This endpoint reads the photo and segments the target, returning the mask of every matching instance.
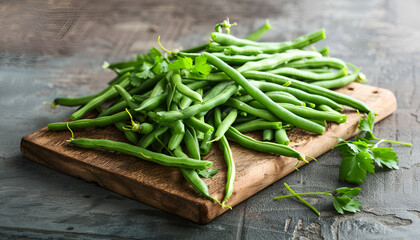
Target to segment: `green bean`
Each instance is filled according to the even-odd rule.
[[[66,130],[67,128],[67,123],[70,128],[75,129],[81,129],[91,127],[103,127],[112,124],[130,119],[130,117],[127,112],[124,111],[110,116],[106,116],[92,119],[82,119],[69,122],[64,122],[52,123],[48,124],[48,129],[51,130]],[[129,110],[132,115],[134,112],[130,110]]]
[[[55,108],[59,105],[64,106],[79,106],[85,104],[96,97],[99,96],[100,93],[96,93],[98,94],[94,94],[76,98],[63,97],[55,98],[51,104],[51,108]]]
[[[167,84],[167,80],[164,78],[162,78],[155,86],[152,90],[152,91],[150,95],[150,97],[153,97],[158,96],[163,94],[166,88]]]
[[[211,140],[214,141],[219,141],[224,135],[229,128],[235,121],[237,117],[238,114],[236,109],[232,109],[230,112],[223,121],[219,124],[217,124],[217,121],[215,121],[215,125],[216,123],[218,126],[216,131],[214,135],[215,135],[215,139]],[[216,108],[215,110],[215,114],[221,114],[220,112],[220,108]]]
[[[197,138],[200,142],[201,141],[204,139],[205,135],[205,133],[201,131],[197,130]],[[204,116],[200,116],[198,120],[203,123],[205,124],[205,118]]]
[[[241,111],[243,111],[258,117],[274,122],[279,121],[279,118],[268,110],[264,110],[253,107],[245,103],[233,98],[231,98],[223,105],[235,108]]]
[[[195,81],[195,82],[187,84],[185,85],[192,90],[195,90],[206,87],[211,85],[212,84],[206,81]],[[173,102],[179,103],[180,101],[184,96],[184,95],[178,92],[176,92],[173,98]]]
[[[307,83],[299,81],[285,77],[263,72],[251,71],[244,73],[245,77],[263,80],[265,80],[279,84],[284,84],[291,81],[293,87],[300,89],[307,92],[323,96],[328,98],[336,102],[359,110],[365,112],[371,112],[372,110],[366,105],[362,102],[347,95],[324,88]],[[323,103],[325,104],[330,106],[329,104]]]
[[[212,143],[211,140],[214,139],[214,131],[210,131],[206,133],[205,133],[204,137],[200,145],[200,151],[201,155],[207,155],[211,149],[213,145],[213,141]],[[214,121],[213,117],[211,117],[208,119],[208,123],[210,126],[214,126]]]
[[[338,69],[346,68],[347,70],[347,66],[345,62],[340,59],[331,57],[323,57],[321,58],[315,58],[296,61],[290,62],[283,65],[281,66],[286,67],[297,68],[318,67],[330,67]]]
[[[106,150],[122,152],[122,153],[130,155],[152,162],[162,165],[167,166],[179,167],[191,169],[197,169],[202,170],[210,167],[214,164],[209,161],[204,161],[187,158],[183,157],[183,158],[167,156],[168,155],[153,152],[141,147],[131,145],[126,143],[108,140],[96,139],[80,138],[82,139],[71,139],[70,142],[79,147],[86,148],[104,149]]]
[[[146,91],[148,91],[154,87],[159,80],[160,80],[161,76],[156,76],[158,77],[150,78],[149,78],[142,82],[140,86],[135,87],[129,90],[128,92],[133,95],[133,94],[137,94],[142,93]]]
[[[239,132],[243,133],[250,132],[258,130],[272,129],[276,130],[277,129],[281,129],[282,127],[282,122],[274,122],[258,119],[247,122],[235,126],[235,127]]]
[[[330,73],[334,72],[333,70],[328,68],[329,69],[325,68],[300,68],[300,70],[305,71],[316,73],[321,73],[319,74],[326,73]]]
[[[321,126],[298,116],[285,109],[277,104],[268,97],[260,90],[252,85],[248,80],[237,71],[216,57],[209,53],[201,53],[206,56],[208,62],[223,71],[228,76],[237,83],[249,93],[252,97],[265,106],[274,114],[281,119],[287,122],[293,122],[294,125],[302,129],[310,131],[315,133],[322,134],[325,129]]]
[[[234,162],[232,153],[227,139],[223,134],[220,139],[219,144],[223,151],[226,164],[227,168],[226,176],[227,180],[226,179],[225,195],[222,201],[222,206],[224,206],[224,203],[229,199],[233,192],[233,186],[235,178],[236,173],[235,172],[235,164]],[[216,128],[220,129],[223,123],[226,119],[222,121],[220,108],[216,108],[214,112],[214,123]]]
[[[179,92],[195,101],[202,102],[203,100],[201,96],[201,95],[187,87],[186,85],[182,84],[182,80],[180,75],[178,74],[174,74],[172,77],[172,82],[176,88]]]
[[[278,144],[288,145],[290,142],[289,138],[288,137],[285,129],[279,129],[275,131],[275,139]]]
[[[324,105],[319,105],[318,108],[319,110],[332,112],[336,112],[336,111],[329,107],[330,106]]]
[[[255,44],[249,45],[250,41],[236,38],[230,35],[223,35],[223,39],[221,39],[221,34],[212,34],[211,36],[213,41],[227,43],[230,45],[239,44],[239,45],[244,44],[243,47],[233,46],[229,46],[225,48],[224,52],[229,55],[237,54],[240,55],[256,55],[262,53],[275,53],[282,52],[286,50],[295,48],[300,49],[325,38],[325,31],[326,30],[322,29],[304,36],[299,37],[291,41],[276,43],[270,43],[252,42]],[[220,48],[216,50],[220,50]]]
[[[204,181],[200,178],[197,172],[193,169],[184,168],[180,168],[181,171],[185,178],[190,184],[193,188],[195,190],[200,194],[205,197],[219,204],[221,203],[213,197],[211,196],[210,196],[208,188]],[[177,157],[184,158],[188,158],[188,156],[183,152],[181,147],[177,146],[173,152]]]
[[[190,98],[186,96],[183,96],[180,101],[179,104],[180,109],[182,110],[190,106],[193,102],[194,101]]]
[[[130,67],[135,67],[137,65],[137,61],[125,61],[121,62],[118,62],[110,64],[106,62],[105,61],[102,67],[105,69],[112,69],[110,70],[118,69],[122,69]]]
[[[299,116],[307,118],[317,119],[322,120],[333,121],[339,123],[343,123],[346,121],[347,117],[346,115],[335,112],[337,111],[331,112],[320,111],[310,108],[301,106],[297,106],[285,103],[278,103],[279,105],[293,113]],[[262,109],[266,109],[265,107],[258,102],[254,101],[253,101],[248,104],[253,107]],[[289,122],[292,123],[294,122]]]
[[[210,125],[201,120],[196,118],[197,117],[190,117],[192,118],[184,119],[184,121],[185,123],[190,126],[196,129],[201,132],[205,133],[214,132],[214,130],[213,126]]]
[[[288,146],[269,142],[258,141],[241,133],[233,127],[230,127],[226,134],[226,136],[230,138],[238,143],[242,146],[246,148],[260,152],[270,153],[275,154],[291,157],[297,158],[299,160],[306,161],[305,156],[294,149]]]
[[[132,97],[124,88],[117,84],[117,85],[114,86],[115,89],[125,101],[130,108],[131,109],[133,110],[137,108],[138,106],[138,104],[133,101]]]
[[[196,131],[192,128],[186,128],[185,131],[184,140],[186,147],[192,158],[200,160],[201,159],[200,150],[199,144],[196,135]]]
[[[290,94],[285,92],[276,91],[274,92],[267,92],[265,93],[269,98],[278,103],[289,103],[295,105],[302,106],[306,106],[305,102],[303,102],[297,99],[297,98]],[[254,100],[251,95],[242,95],[244,96],[236,97],[234,98],[236,99],[244,102],[248,102]],[[288,96],[290,95],[291,97]]]
[[[329,47],[327,46],[317,51],[320,53],[324,56],[328,55],[329,53]]]
[[[274,68],[282,64],[293,60],[305,58],[315,58],[322,57],[322,55],[317,52],[310,51],[294,50],[288,50],[287,52],[275,54],[268,58],[263,59],[258,61],[250,62],[248,62],[243,65],[237,69],[237,71],[242,73],[243,72],[261,70],[269,70]]]
[[[293,95],[299,99],[307,102],[311,102],[317,104],[324,104],[341,111],[342,107],[336,102],[324,96],[317,95],[317,93],[311,94],[307,92],[301,90],[297,88],[295,88],[294,84],[293,86],[285,87],[275,83],[259,81],[250,81],[254,86],[258,88],[262,91],[283,91],[289,93]],[[243,74],[247,76],[248,73]]]
[[[259,28],[250,34],[243,38],[249,40],[256,41],[262,37],[270,28],[271,30],[271,25],[269,23],[268,18],[265,23]]]
[[[311,82],[311,84],[321,87],[329,89],[340,88],[352,82],[356,81],[359,76],[360,73],[358,68],[355,68],[355,69],[350,75],[344,76],[340,78],[329,80],[321,81]]]
[[[99,105],[108,100],[114,98],[118,95],[118,92],[112,87],[100,95],[91,100],[82,107],[72,114],[70,117],[71,120],[75,120],[79,119],[85,115],[88,112],[99,106]],[[130,82],[127,75],[119,84],[120,86],[124,88],[128,87],[130,84]]]
[[[171,132],[172,134],[169,140],[168,144],[168,148],[169,150],[173,150],[178,146],[180,145],[184,137],[185,133],[185,128],[184,124],[182,120],[177,120],[172,124],[171,128]],[[173,105],[171,110],[173,110],[177,109],[176,105]]]
[[[274,137],[274,130],[272,129],[264,129],[263,132],[263,141],[271,141]]]
[[[162,94],[157,96],[151,97],[145,100],[133,110],[140,112],[144,112],[149,111],[156,108],[158,105],[163,104],[168,94],[167,90],[166,92]]]
[[[347,69],[343,68],[337,71],[332,72],[328,73],[315,73],[287,67],[283,67],[268,71],[269,73],[286,76],[295,77],[302,80],[318,81],[322,81],[327,80],[336,79],[346,75]]]
[[[159,127],[148,134],[142,137],[137,144],[137,146],[144,148],[146,148],[152,144],[156,137],[158,137],[164,133],[168,130],[168,127],[166,126],[160,125]]]
[[[166,122],[170,122],[174,121],[178,119],[186,119],[196,115],[201,112],[210,110],[216,106],[220,105],[224,103],[233,95],[237,92],[239,87],[235,84],[229,86],[223,91],[220,94],[217,98],[213,98],[196,105],[191,106],[183,110],[179,111],[157,112],[149,112],[147,115],[159,123]]]
[[[107,109],[103,110],[98,116],[99,117],[108,116],[114,114],[123,110],[128,107],[128,105],[126,101],[124,100],[116,103]]]

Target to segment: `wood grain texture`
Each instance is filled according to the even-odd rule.
[[[44,128],[22,138],[21,150],[24,156],[48,167],[85,180],[89,182],[95,182],[104,187],[118,193],[183,217],[198,223],[207,223],[227,210],[203,198],[191,188],[177,168],[161,166],[119,153],[100,150],[80,149],[64,141],[70,137],[68,131],[54,132]],[[231,207],[236,205],[295,170],[296,159],[256,152],[244,148],[230,141],[236,165],[236,176],[233,194],[228,203]],[[297,129],[290,132],[291,146],[307,156],[317,157],[331,149],[337,142],[338,138],[348,139],[356,133],[359,118],[358,114],[350,109],[345,109],[348,119],[346,123],[340,125],[330,123],[324,135],[318,135]],[[356,83],[352,83],[338,91],[362,100],[378,114],[376,121],[381,120],[396,110],[396,100],[392,92],[387,90]],[[211,160],[219,171],[213,178],[204,180],[209,185],[210,194],[220,200],[223,198],[226,175],[226,170],[222,151],[217,147],[213,147],[210,153],[203,158]],[[104,128],[93,128],[75,131],[76,138],[88,137],[124,141],[123,135],[112,126]],[[258,133],[252,133],[253,137],[258,138]]]

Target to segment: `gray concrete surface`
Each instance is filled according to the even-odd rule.
[[[0,19],[2,23],[0,40],[0,239],[418,239],[420,235],[420,126],[420,1],[263,1],[216,1],[211,2],[165,1],[124,1],[117,3],[109,1],[73,1],[51,3],[40,1],[0,1]],[[391,171],[378,169],[376,174],[368,174],[359,198],[365,208],[361,213],[341,215],[335,213],[330,200],[316,197],[306,198],[321,211],[321,217],[317,217],[307,208],[295,200],[272,201],[273,196],[286,193],[282,183],[286,182],[297,191],[326,191],[341,186],[352,186],[338,180],[339,151],[330,151],[314,162],[269,187],[208,224],[198,225],[138,202],[123,197],[87,182],[67,176],[32,162],[21,156],[19,146],[22,137],[53,122],[65,119],[74,109],[63,108],[51,109],[42,103],[58,96],[80,96],[92,93],[104,87],[113,74],[100,68],[104,59],[111,62],[130,58],[133,54],[140,53],[156,43],[155,39],[159,34],[168,39],[168,48],[183,45],[187,47],[203,42],[203,36],[212,30],[212,25],[228,16],[240,25],[232,31],[241,37],[269,18],[275,27],[263,39],[267,41],[286,40],[322,27],[326,28],[328,38],[315,46],[329,46],[331,55],[358,65],[369,79],[368,84],[392,90],[398,98],[398,111],[375,126],[375,136],[413,143],[415,147],[394,146],[400,161],[400,169]]]

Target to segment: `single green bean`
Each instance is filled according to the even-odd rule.
[[[214,131],[210,131],[206,133],[205,133],[204,137],[200,145],[200,151],[201,155],[207,155],[211,149],[213,145],[213,141],[212,143],[211,140],[214,139]],[[213,117],[210,117],[207,122],[210,126],[214,126],[214,121]]]
[[[162,165],[167,166],[171,166],[192,169],[197,169],[202,170],[210,167],[214,164],[209,161],[204,161],[187,158],[172,157],[167,155],[153,152],[148,150],[144,148],[121,142],[99,139],[94,139],[83,138],[79,139],[72,139],[68,141],[79,147],[86,148],[102,149],[121,152],[125,154],[131,155],[152,162]]]
[[[319,67],[330,67],[338,69],[346,68],[347,70],[347,66],[345,62],[340,59],[331,57],[323,57],[321,58],[317,58],[307,59],[296,61],[290,62],[283,65],[281,66],[284,67],[298,68]]]
[[[215,139],[211,140],[214,141],[219,141],[224,135],[229,128],[235,121],[237,117],[238,114],[237,109],[232,109],[230,112],[223,121],[219,124],[217,124],[217,121],[215,121],[215,124],[218,125],[216,132],[215,133]],[[221,115],[220,108],[217,108],[216,107],[214,115],[219,114]]]
[[[168,92],[166,90],[166,92],[160,95],[153,97],[151,97],[145,100],[133,110],[140,112],[146,112],[154,109],[158,106],[164,103],[167,96],[168,96]]]
[[[288,103],[299,106],[306,106],[306,103],[297,99],[297,98],[290,94],[285,92],[275,91],[277,92],[267,92],[265,93],[269,98],[278,103]],[[251,95],[242,95],[244,96],[236,97],[234,98],[236,99],[244,102],[248,102],[254,100]],[[288,96],[291,95],[292,97]]]
[[[290,142],[289,138],[288,137],[285,129],[279,129],[275,131],[275,139],[278,144],[288,145]]]
[[[171,128],[171,132],[172,134],[170,140],[169,138],[168,147],[169,150],[173,150],[178,146],[179,146],[184,138],[185,132],[185,128],[182,120],[176,120]]]
[[[263,141],[271,141],[274,137],[274,130],[272,129],[264,129],[263,132]]]
[[[230,138],[238,143],[242,146],[255,151],[276,154],[291,157],[297,158],[299,160],[306,161],[305,156],[294,149],[288,146],[269,142],[258,141],[241,133],[233,127],[230,127],[226,134],[226,136]]]
[[[258,130],[273,129],[275,130],[283,128],[282,127],[282,122],[274,122],[258,119],[247,122],[235,126],[235,127],[239,132],[243,133],[250,132]]]
[[[178,74],[174,74],[172,77],[172,82],[173,84],[179,92],[195,101],[202,102],[203,100],[200,94],[192,90],[182,83],[182,79],[180,75]]]
[[[250,34],[243,38],[245,39],[255,41],[259,40],[267,31],[271,29],[271,26],[268,20],[268,18],[265,23],[259,28]]]
[[[307,81],[315,81],[315,82],[328,80],[335,79],[345,76],[347,72],[347,69],[343,68],[337,71],[332,72],[328,73],[315,73],[288,67],[281,67],[267,72],[279,75],[287,76]]]
[[[158,137],[165,133],[168,129],[168,128],[169,127],[160,125],[159,127],[148,134],[142,137],[137,144],[137,146],[144,148],[146,148],[152,144],[156,137]]]
[[[91,127],[103,127],[112,124],[130,119],[130,117],[127,112],[124,111],[110,116],[106,116],[92,119],[82,119],[69,122],[64,122],[52,123],[48,124],[48,129],[51,130],[66,130],[67,128],[67,124],[70,128],[75,129],[81,129]],[[135,113],[131,110],[129,110],[131,114]]]
[[[192,128],[186,128],[185,131],[184,140],[186,147],[192,158],[200,160],[201,159],[200,150],[199,144],[196,135],[196,131]]]
[[[330,89],[340,88],[347,85],[348,84],[357,80],[358,78],[360,73],[358,68],[354,68],[356,69],[349,75],[344,76],[336,79],[328,80],[321,81],[311,82],[311,84],[321,87],[325,88]]]

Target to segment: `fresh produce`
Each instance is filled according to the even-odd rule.
[[[367,132],[364,138],[358,138],[358,143],[342,141],[338,147],[342,153],[350,153],[344,148],[363,145],[365,149],[353,154],[368,155],[378,164],[396,168],[388,149],[375,147],[385,140],[375,138],[372,133],[374,114],[370,108],[360,101],[329,89],[342,87],[353,81],[365,81],[364,77],[356,66],[328,56],[328,46],[319,51],[303,49],[325,38],[325,30],[322,29],[287,42],[256,42],[270,27],[268,22],[245,38],[240,38],[230,35],[230,27],[235,26],[228,19],[216,25],[209,43],[181,51],[177,50],[170,51],[164,48],[158,38],[158,45],[170,55],[164,55],[156,48],[151,48],[148,53],[139,55],[136,60],[109,64],[105,62],[103,67],[114,71],[117,75],[104,90],[96,94],[78,98],[56,98],[51,105],[80,106],[71,116],[69,123],[52,123],[48,125],[49,130],[61,130],[114,125],[125,134],[127,140],[133,144],[100,139],[77,139],[73,137],[68,141],[79,147],[103,149],[117,151],[166,166],[176,166],[195,190],[203,196],[225,207],[233,191],[235,176],[235,164],[229,144],[230,139],[251,150],[297,158],[297,164],[310,158],[290,147],[287,132],[295,127],[318,134],[324,134],[327,121],[342,123],[346,121],[346,115],[341,113],[342,104],[368,114],[369,123],[361,122],[362,130]],[[210,169],[212,162],[201,160],[211,149],[215,141],[223,151],[227,167],[225,197],[220,201],[210,196],[208,188],[200,176],[210,177],[217,173],[218,169]],[[322,194],[334,197],[334,202],[341,210],[352,211],[344,198],[354,196],[343,190],[336,189],[334,196],[328,192]],[[354,177],[348,167],[356,162],[345,156],[344,161],[345,165],[340,172],[341,179],[360,183],[366,174]],[[263,141],[259,141],[242,133],[263,129]],[[100,115],[94,119],[80,119],[96,108]],[[365,171],[371,172],[371,167],[366,167]],[[372,140],[380,141],[372,146]],[[297,198],[303,195],[293,193]],[[183,150],[188,150],[189,157]]]

